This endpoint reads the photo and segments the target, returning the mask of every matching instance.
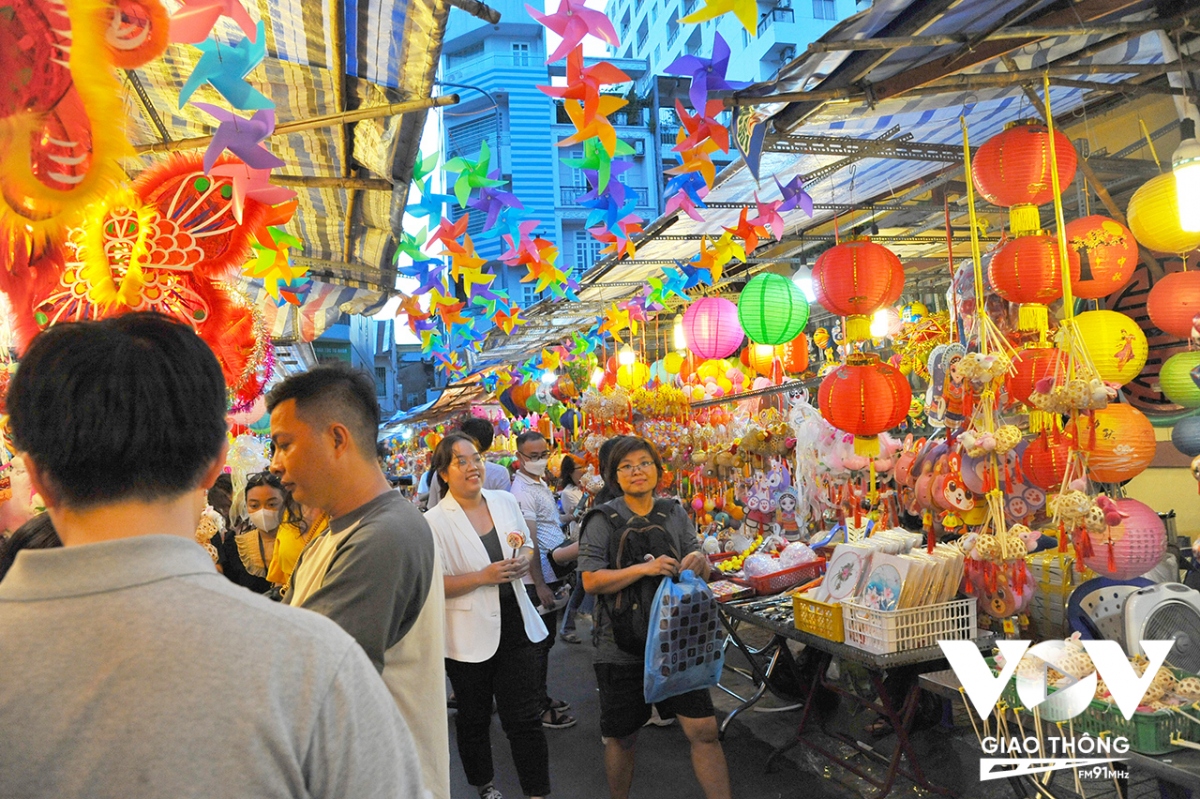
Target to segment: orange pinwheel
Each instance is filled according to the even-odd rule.
[[[610,158],[615,155],[617,143],[616,132],[606,116],[627,105],[627,100],[616,96],[606,94],[599,97],[596,111],[590,121],[586,119],[583,104],[573,100],[564,100],[564,108],[576,130],[575,134],[558,142],[559,147],[568,146],[594,138],[598,139],[601,145]]]
[[[711,153],[718,149],[717,143],[710,139],[706,139],[694,148],[680,152],[682,163],[664,171],[668,174],[680,175],[695,171],[705,179],[705,185],[711,188],[715,181],[715,167],[711,160]],[[677,142],[681,142],[687,139],[686,129],[681,127],[677,134]]]
[[[451,250],[451,279],[457,281],[466,271],[472,271],[478,274],[480,269],[486,264],[486,259],[478,256],[469,235],[465,235],[463,244],[457,250]]]
[[[722,152],[728,152],[730,143],[728,129],[714,118],[725,108],[723,102],[719,100],[709,101],[704,111],[699,111],[694,115],[688,115],[678,98],[676,104],[677,113],[683,127],[687,132],[687,137],[677,143],[672,149],[676,152],[692,149],[706,140],[712,140]]]
[[[733,228],[727,227],[723,228],[727,233],[742,239],[744,244],[744,249],[742,253],[743,262],[746,254],[754,251],[758,245],[760,236],[766,236],[768,232],[765,227],[756,224],[756,220],[747,220],[748,208],[744,207],[739,214],[738,225]]]
[[[274,247],[273,239],[269,231],[270,227],[281,227],[291,221],[298,206],[298,199],[294,198],[283,203],[273,206],[269,206],[266,214],[253,230],[255,238],[260,245],[270,248]]]
[[[470,214],[466,213],[455,223],[446,218],[441,219],[437,228],[430,237],[426,245],[427,249],[435,241],[443,243],[444,251],[455,252],[464,252],[463,246],[456,240],[465,234],[469,223]]]
[[[396,312],[396,316],[403,314],[407,317],[407,325],[414,334],[418,334],[417,323],[430,318],[431,314],[422,310],[417,297],[412,297],[403,294],[400,305]]]
[[[536,87],[548,96],[583,102],[584,123],[590,123],[598,112],[600,97],[600,86],[608,84],[617,84],[631,82],[632,78],[609,62],[602,61],[590,67],[584,67],[583,49],[581,45],[570,52],[567,59],[567,85],[563,87],[547,86]]]
[[[509,307],[508,311],[500,310],[492,317],[492,321],[503,330],[506,335],[510,335],[515,327],[525,324],[527,320],[521,317],[521,308],[514,304]]]
[[[603,321],[599,327],[598,332],[602,335],[606,332],[610,333],[617,342],[624,342],[619,333],[629,327],[632,333],[636,336],[636,328],[632,327],[635,323],[630,320],[629,311],[621,308],[615,303],[609,308],[605,309]]]

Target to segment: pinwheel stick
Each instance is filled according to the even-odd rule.
[[[460,96],[455,93],[436,97],[362,108],[351,111],[294,121],[276,126],[273,136],[385,117],[400,115],[406,113],[457,104]],[[172,152],[206,147],[213,140],[212,135],[186,139],[142,145],[134,147],[136,153]]]

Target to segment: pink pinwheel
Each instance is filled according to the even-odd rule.
[[[539,220],[529,219],[519,223],[519,235],[516,240],[510,235],[504,235],[503,239],[510,249],[500,256],[500,260],[510,266],[523,262],[522,258],[537,260],[540,256],[538,248],[531,238],[531,234],[541,224]]]
[[[567,85],[562,87],[538,85],[538,89],[548,96],[564,99],[578,100],[583,103],[583,119],[585,124],[591,124],[598,110],[600,99],[600,89],[601,85],[625,83],[633,81],[628,75],[608,62],[602,61],[590,67],[584,67],[583,47],[579,46],[572,50],[567,59]]]
[[[579,44],[585,36],[590,35],[615,48],[619,48],[620,44],[617,34],[610,20],[603,12],[587,8],[583,0],[562,0],[557,11],[551,15],[547,15],[526,4],[525,7],[530,16],[560,36],[563,40],[545,63],[551,63],[561,59]]]
[[[775,181],[781,192],[782,201],[776,210],[783,212],[790,211],[798,206],[811,218],[813,214],[813,201],[810,195],[803,190],[804,179],[798,174],[786,185],[780,184],[776,176]]]
[[[757,216],[749,221],[753,224],[765,228],[769,228],[775,240],[781,240],[787,228],[782,217],[777,211],[782,204],[782,201],[771,201],[766,203],[760,202],[756,191],[754,195],[757,211]]]
[[[257,37],[256,24],[242,5],[241,0],[180,0],[181,6],[170,18],[170,41],[178,43],[197,44],[207,38],[218,19],[223,16],[232,19],[242,30],[251,42],[255,42]]]
[[[674,61],[664,70],[666,74],[691,77],[689,96],[694,109],[699,112],[706,109],[708,92],[715,90],[730,90],[741,89],[751,84],[747,82],[726,80],[730,51],[728,45],[719,33],[715,33],[712,56],[709,60],[691,55],[684,55]]]
[[[217,120],[219,124],[212,141],[205,153],[203,163],[206,175],[223,151],[228,150],[254,169],[267,170],[284,166],[284,162],[269,151],[261,144],[273,133],[275,126],[275,114],[273,109],[263,109],[258,111],[249,119],[241,117],[221,107],[197,101],[193,104]]]
[[[727,128],[714,118],[722,111],[724,106],[720,100],[710,101],[704,111],[699,111],[693,116],[687,114],[678,98],[676,104],[677,113],[683,127],[687,131],[688,136],[671,148],[675,152],[691,149],[701,144],[706,140],[712,140],[724,153],[729,151],[729,133]]]
[[[682,211],[695,221],[704,222],[704,217],[699,213],[697,202],[707,196],[709,189],[702,185],[697,188],[682,188],[667,200],[664,209],[664,214],[669,214],[675,211]],[[701,201],[698,207],[704,207]]]
[[[232,198],[234,217],[240,225],[242,221],[245,200],[250,199],[271,206],[289,201],[297,195],[293,190],[278,186],[274,186],[269,183],[269,170],[255,169],[241,162],[229,162],[216,165],[208,173],[213,176],[229,177],[232,182]]]

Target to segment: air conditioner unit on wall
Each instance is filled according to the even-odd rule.
[[[635,156],[644,157],[646,152],[645,139],[634,139],[633,146]]]
[[[779,60],[781,64],[788,64],[796,57],[796,48],[792,44],[780,49]]]

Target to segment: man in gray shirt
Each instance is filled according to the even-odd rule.
[[[0,792],[8,799],[78,797],[424,797],[413,739],[366,656],[349,635],[316,614],[280,606],[228,582],[194,538],[205,494],[224,466],[226,390],[220,365],[194,330],[158,315],[130,314],[116,319],[54,326],[34,340],[7,395],[13,434],[64,548],[21,552],[0,586],[0,659],[8,678],[0,682]]]

